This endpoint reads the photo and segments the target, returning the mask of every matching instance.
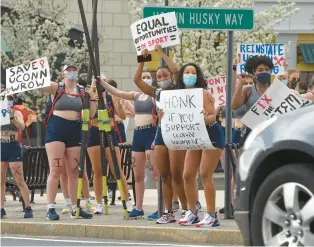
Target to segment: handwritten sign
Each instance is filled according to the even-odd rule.
[[[5,125],[10,123],[10,120],[9,113],[7,113],[8,104],[6,92],[5,91],[0,94],[1,111],[1,125]]]
[[[181,90],[174,90],[162,91],[159,106],[165,112],[161,120],[161,127],[163,139],[167,147],[172,150],[193,150],[212,149],[214,148],[209,138],[206,128],[202,111],[203,109],[203,89],[185,89]]]
[[[237,72],[238,74],[243,73],[245,73],[245,64],[248,59],[253,56],[258,55],[266,55],[272,60],[274,64],[274,68],[270,71],[272,75],[276,75],[284,73],[285,67],[284,68],[285,62],[285,44],[246,44],[240,43],[242,44],[237,44],[237,57],[238,61]]]
[[[163,48],[180,44],[179,34],[175,12],[171,12],[169,13],[161,14],[139,20],[131,25],[131,30],[133,38],[134,43],[137,51],[137,54],[140,55],[142,50],[146,49],[150,51],[154,50],[156,45],[160,45]]]
[[[311,101],[303,98],[299,96],[293,91],[287,87],[280,81],[275,81],[261,97],[244,116],[241,120],[245,125],[252,129],[256,127],[259,124],[275,116],[278,116],[297,109],[303,107],[312,103]]]
[[[207,88],[212,95],[215,99],[215,105],[225,105],[226,103],[226,92],[227,88],[226,83],[226,77],[224,76],[221,76],[217,77],[209,78],[206,80]]]
[[[28,65],[24,65],[24,64],[6,69],[6,87],[8,95],[19,93],[40,88],[47,87],[51,84],[50,71],[48,61],[46,57],[45,57],[31,61]]]

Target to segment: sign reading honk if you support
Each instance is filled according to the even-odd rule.
[[[171,12],[172,13],[168,13],[154,16],[139,20],[131,25],[131,30],[134,42],[138,55],[141,55],[141,52],[145,49],[151,51],[155,49],[156,45],[160,45],[163,48],[180,44],[179,33],[177,25],[177,21],[175,13]]]

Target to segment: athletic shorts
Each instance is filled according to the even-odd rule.
[[[155,138],[154,145],[156,146],[160,145],[158,146],[166,146],[163,139],[162,134],[161,128],[160,125],[157,129]]]
[[[56,141],[65,143],[67,149],[68,148],[80,146],[81,146],[81,136],[82,130],[81,121],[77,120],[69,120],[62,118],[58,116],[52,115],[50,119],[49,120],[48,125],[46,131],[45,143],[56,142]]]
[[[239,143],[241,135],[241,128],[233,128],[232,131],[232,143],[237,144]]]
[[[118,130],[115,129],[115,132],[116,138],[118,141],[118,143],[125,143],[126,141],[126,137],[125,126],[122,121],[118,121],[117,124]]]
[[[155,125],[146,125],[142,126],[139,126],[135,127],[132,145],[132,151],[137,152],[144,152],[152,149],[151,147],[155,137],[157,128]]]
[[[221,126],[216,122],[214,124],[207,126],[206,127],[208,134],[213,146],[216,148],[224,149],[225,145],[225,142],[223,130]]]
[[[1,143],[1,162],[9,162],[7,163],[16,162],[21,162],[23,161],[22,156],[22,151],[21,147],[18,142],[15,142],[11,143]]]
[[[100,140],[99,131],[98,127],[92,126],[89,128],[88,135],[88,147],[99,146],[100,146]],[[116,134],[113,128],[112,127],[111,131],[113,139],[113,144],[115,147],[118,146],[118,142],[116,136]],[[105,148],[109,147],[108,142],[106,135],[105,136]]]

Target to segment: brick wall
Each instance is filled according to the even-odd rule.
[[[107,64],[101,66],[101,72],[106,74],[107,78],[111,78],[117,81],[119,89],[127,91],[134,90],[138,90],[133,81],[134,73],[137,65],[136,58],[136,53],[131,34],[130,27],[132,23],[132,16],[131,18],[129,7],[126,0],[98,0],[98,30],[100,34],[105,36],[104,40],[100,43],[100,51],[101,63],[103,63],[103,57],[107,55],[109,50],[112,50],[113,59]],[[70,0],[68,19],[77,24],[78,28],[82,29],[82,24],[78,6],[77,0]],[[91,26],[92,16],[92,0],[83,0],[84,9],[89,27]],[[130,119],[129,125],[127,133],[127,138],[130,143],[132,141],[134,124],[133,119]]]

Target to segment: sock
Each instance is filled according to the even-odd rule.
[[[48,209],[55,208],[54,204],[48,204],[47,207],[47,211],[48,211],[50,210]]]
[[[69,198],[65,198],[66,204],[67,205],[71,205],[71,199]]]
[[[72,211],[75,212],[77,207],[76,205],[72,205]]]

